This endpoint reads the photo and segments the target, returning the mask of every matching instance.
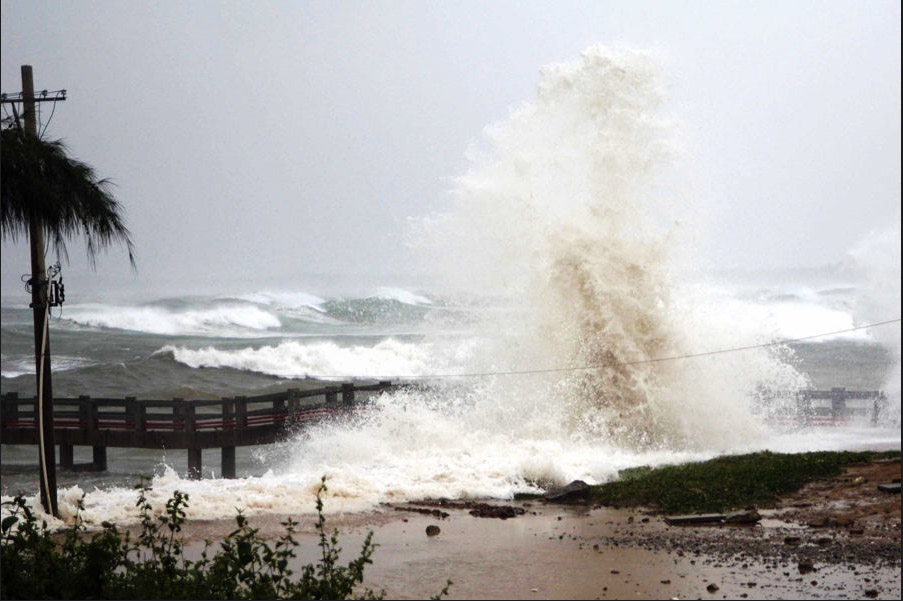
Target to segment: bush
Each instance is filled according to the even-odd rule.
[[[2,539],[0,546],[0,597],[26,599],[380,599],[385,595],[362,586],[365,566],[370,563],[375,546],[371,531],[366,537],[359,555],[345,566],[339,564],[338,530],[327,533],[323,511],[322,495],[327,489],[324,477],[317,492],[317,527],[321,557],[318,563],[305,565],[296,580],[289,565],[298,543],[293,537],[297,523],[289,519],[282,523],[285,533],[272,544],[261,537],[240,511],[236,517],[236,528],[221,542],[215,554],[209,555],[209,540],[198,562],[185,558],[181,532],[189,499],[187,494],[178,491],[167,501],[164,513],[154,518],[144,482],[139,486],[137,506],[140,513],[140,532],[133,541],[129,532],[120,533],[115,525],[104,522],[100,532],[88,535],[81,517],[84,502],[79,503],[74,523],[60,535],[50,533],[45,521],[38,526],[37,519],[20,494],[9,503],[10,513],[1,523]],[[448,592],[450,581],[434,598],[439,599]]]

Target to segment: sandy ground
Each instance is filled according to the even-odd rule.
[[[371,530],[379,546],[366,573],[366,585],[376,589],[384,588],[389,598],[425,598],[438,592],[449,578],[453,583],[450,598],[495,599],[860,599],[865,598],[900,599],[901,587],[901,495],[877,491],[876,484],[900,479],[900,461],[852,466],[840,477],[811,484],[769,508],[758,508],[765,518],[756,526],[667,526],[662,516],[647,510],[615,510],[601,507],[552,505],[537,502],[508,504],[526,511],[510,519],[472,517],[466,509],[446,509],[448,518],[402,510],[422,505],[387,506],[374,513],[329,517],[328,527],[339,527],[345,561],[358,551],[366,533]],[[298,564],[316,561],[318,554],[311,518],[302,520]],[[229,531],[228,522],[193,523],[190,534],[196,551],[204,538],[216,539]],[[278,535],[280,517],[253,518],[251,522],[266,536]],[[427,536],[426,528],[433,524],[441,529],[437,536]]]

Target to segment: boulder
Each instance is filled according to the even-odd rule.
[[[579,500],[586,500],[589,496],[590,486],[582,480],[576,480],[563,487],[546,492],[543,497],[546,501],[559,502],[567,502]]]
[[[725,515],[724,522],[730,524],[745,524],[749,525],[758,523],[761,520],[761,516],[757,510],[751,509],[752,510],[747,510],[732,512]]]

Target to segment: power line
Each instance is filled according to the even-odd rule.
[[[466,377],[483,377],[513,375],[525,375],[560,372],[568,372],[597,369],[605,367],[639,365],[695,358],[771,347],[836,335],[898,323],[902,320],[898,318],[856,327],[767,343],[737,347],[697,353],[623,362],[619,361],[602,364],[579,366],[536,369],[487,372],[472,372],[456,374],[410,375],[373,376],[373,379],[390,380],[459,378]],[[321,375],[307,374],[307,378],[322,379],[352,379],[360,376],[334,375]]]

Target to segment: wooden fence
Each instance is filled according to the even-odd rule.
[[[222,448],[222,477],[235,478],[235,447],[273,443],[290,432],[309,423],[334,418],[352,411],[361,401],[358,393],[376,393],[394,388],[392,382],[382,381],[376,384],[363,385],[350,383],[309,390],[290,389],[284,392],[257,396],[241,396],[210,400],[139,400],[133,397],[119,398],[96,398],[87,396],[54,399],[54,438],[60,449],[60,466],[73,469],[73,446],[93,446],[93,462],[90,469],[107,470],[106,448],[113,447],[159,449],[187,449],[189,477],[200,478],[202,468],[201,453],[203,449]],[[0,442],[7,444],[38,444],[36,398],[20,399],[16,393],[8,393],[0,401]]]

